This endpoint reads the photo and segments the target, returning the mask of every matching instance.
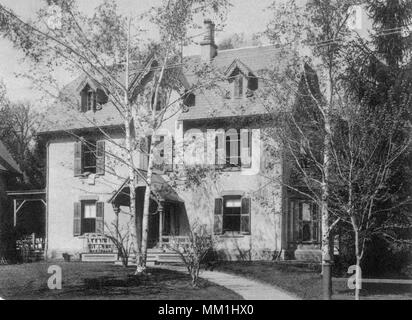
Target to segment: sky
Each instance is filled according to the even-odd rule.
[[[270,12],[266,9],[274,0],[231,0],[232,6],[228,15],[225,28],[216,34],[216,43],[234,33],[243,33],[247,36],[256,33],[264,31],[266,26],[270,19]],[[16,73],[26,73],[27,67],[22,61],[22,56],[6,39],[0,39],[0,77],[6,85],[9,98],[14,101],[23,100],[28,100],[35,104],[42,103],[40,99],[41,95],[40,93],[31,88],[31,83],[26,79],[16,76]],[[35,12],[40,8],[43,1],[37,0],[0,0],[1,4],[11,9],[26,21],[35,16]],[[135,15],[137,16],[147,10],[152,6],[158,4],[160,0],[117,0],[118,6],[121,13]],[[91,14],[96,6],[100,4],[103,0],[78,0],[79,8],[87,14]],[[186,55],[197,54],[201,51],[197,46],[184,49]]]

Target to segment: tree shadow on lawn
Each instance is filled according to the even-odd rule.
[[[198,288],[192,288],[189,275],[173,271],[158,269],[148,269],[148,273],[144,275],[133,276],[134,268],[122,269],[123,268],[109,269],[105,272],[101,270],[94,272],[83,272],[86,270],[73,270],[69,273],[63,269],[63,275],[62,290],[50,290],[45,282],[35,288],[32,287],[30,291],[23,292],[20,290],[7,298],[12,299],[40,299],[44,300],[55,299],[65,299],[69,300],[78,299],[86,300],[107,299],[161,300],[166,300],[175,299],[179,300],[202,299],[240,299],[235,293],[206,281],[201,280]]]

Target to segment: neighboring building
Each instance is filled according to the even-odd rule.
[[[207,32],[201,47],[201,55],[187,58],[179,95],[197,81],[192,68],[203,63],[208,63],[225,74],[227,79],[219,87],[227,92],[223,96],[211,90],[200,89],[187,96],[184,107],[169,117],[156,139],[159,143],[158,159],[170,159],[159,167],[154,177],[157,193],[161,195],[162,210],[153,210],[149,222],[149,242],[151,248],[157,248],[174,237],[186,236],[192,223],[204,225],[217,237],[219,253],[226,259],[243,259],[270,260],[276,257],[306,259],[320,259],[320,234],[316,208],[310,202],[287,193],[282,183],[288,167],[280,156],[271,169],[271,181],[269,189],[265,166],[268,155],[261,135],[267,126],[267,111],[254,97],[256,91],[265,87],[259,79],[259,72],[272,64],[283,62],[277,47],[270,46],[235,49],[218,52],[214,40],[214,25],[209,21],[205,21]],[[46,196],[47,208],[46,249],[48,258],[60,258],[65,253],[91,258],[91,253],[110,254],[110,248],[101,237],[112,224],[125,225],[129,218],[121,209],[129,205],[127,178],[127,168],[114,159],[113,155],[123,156],[120,146],[124,140],[122,119],[97,84],[86,77],[81,77],[67,86],[63,94],[76,99],[79,108],[67,114],[56,105],[55,114],[59,121],[41,134],[48,138],[47,155],[47,185]],[[203,181],[196,183],[186,177],[191,168],[186,166],[183,181],[175,181],[169,173],[183,167],[183,163],[198,163],[209,163],[214,170],[206,170]],[[141,215],[143,205],[144,181],[137,190],[137,208]],[[144,176],[146,165],[144,156],[140,155],[135,159]],[[86,118],[91,119],[112,136],[110,140]],[[194,142],[189,146],[184,145],[188,141]]]
[[[0,140],[0,259],[4,253],[4,252],[11,244],[6,242],[6,234],[5,236],[6,229],[12,225],[12,212],[9,199],[8,198],[6,192],[12,185],[17,176],[22,175],[19,167],[7,149]]]

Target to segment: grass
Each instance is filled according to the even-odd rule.
[[[321,276],[318,268],[314,268],[309,266],[296,265],[284,263],[268,262],[227,262],[221,264],[216,267],[217,270],[234,274],[271,284],[292,293],[305,300],[318,300],[322,299],[322,289]],[[412,300],[412,285],[398,284],[388,284],[364,283],[361,292],[361,299],[403,299]],[[354,291],[349,289],[347,285],[347,280],[343,279],[334,279],[333,284],[333,299],[339,300],[354,299]]]
[[[134,267],[126,269],[109,264],[95,263],[67,263],[61,262],[55,263],[62,268],[62,290],[50,290],[47,285],[47,280],[52,275],[47,273],[48,267],[52,264],[42,263],[0,266],[0,295],[3,299],[24,300],[30,299],[40,300],[59,299],[68,300],[79,299],[84,300],[111,299],[156,300],[213,300],[218,299],[237,300],[242,299],[239,295],[223,287],[202,280],[198,288],[192,288],[189,276],[185,274],[161,269],[149,269],[147,275],[137,277],[133,276]]]

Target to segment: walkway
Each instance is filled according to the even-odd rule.
[[[276,287],[242,277],[217,271],[201,271],[200,277],[214,283],[225,287],[230,290],[231,290],[240,295],[246,300],[298,300],[299,298]],[[187,272],[184,267],[174,266],[162,265],[157,267],[181,272]]]

